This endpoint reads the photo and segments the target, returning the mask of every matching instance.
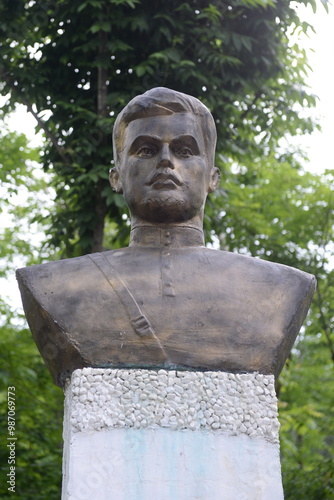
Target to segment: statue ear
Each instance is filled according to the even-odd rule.
[[[210,176],[209,187],[208,192],[210,193],[216,190],[219,185],[220,179],[220,172],[217,167],[213,167],[211,170]]]
[[[109,181],[112,188],[118,193],[122,194],[123,192],[122,186],[120,178],[118,169],[115,167],[114,167],[110,169],[109,176]]]

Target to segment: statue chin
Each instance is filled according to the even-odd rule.
[[[140,219],[155,223],[175,223],[182,222],[193,219],[197,215],[200,213],[200,209],[173,197],[163,197],[166,199],[156,198],[150,198],[144,201],[145,203],[136,204],[135,210],[131,210],[131,206],[129,207],[132,214]]]

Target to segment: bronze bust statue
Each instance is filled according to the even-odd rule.
[[[110,173],[110,182],[115,190],[123,193],[131,214],[131,235],[129,247],[20,269],[17,274],[26,316],[37,345],[57,384],[62,385],[65,379],[74,369],[86,366],[101,367],[139,367],[256,372],[278,375],[287,357],[308,310],[315,286],[315,277],[294,268],[228,252],[205,248],[202,227],[205,198],[219,184],[219,172],[214,166],[216,131],[214,121],[208,109],[196,98],[164,88],[156,88],[132,99],[117,118],[113,134],[115,166]]]

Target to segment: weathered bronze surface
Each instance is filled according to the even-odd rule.
[[[62,385],[65,379],[74,369],[86,366],[167,367],[202,369],[279,374],[308,310],[315,287],[315,277],[296,269],[233,253],[205,248],[202,228],[204,206],[207,194],[215,189],[219,182],[219,172],[213,165],[216,137],[215,124],[209,111],[195,98],[165,88],[156,88],[132,100],[117,118],[114,130],[114,147],[116,163],[110,174],[111,185],[119,192],[123,192],[131,213],[131,238],[130,247],[21,269],[17,273],[24,309],[36,343],[56,383]]]

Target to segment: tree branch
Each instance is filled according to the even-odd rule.
[[[241,120],[243,120],[247,115],[252,107],[253,106],[255,105],[257,101],[260,97],[262,93],[262,90],[257,91],[252,102],[247,108],[241,115]]]
[[[66,153],[63,147],[59,145],[56,136],[50,132],[50,131],[46,124],[38,115],[33,109],[32,105],[27,101],[23,98],[22,103],[26,106],[28,110],[33,116],[36,120],[38,124],[44,131],[46,135],[50,140],[61,158],[64,162],[64,163],[69,164],[71,163],[66,155]]]
[[[68,158],[63,147],[58,144],[57,137],[53,134],[51,132],[44,121],[39,117],[37,112],[35,112],[31,103],[23,96],[21,91],[14,85],[11,79],[8,74],[9,73],[2,72],[1,77],[9,86],[13,90],[15,94],[20,93],[20,98],[19,102],[26,106],[28,110],[33,116],[37,122],[41,129],[43,129],[46,135],[53,145],[61,158],[66,164],[70,163]]]

